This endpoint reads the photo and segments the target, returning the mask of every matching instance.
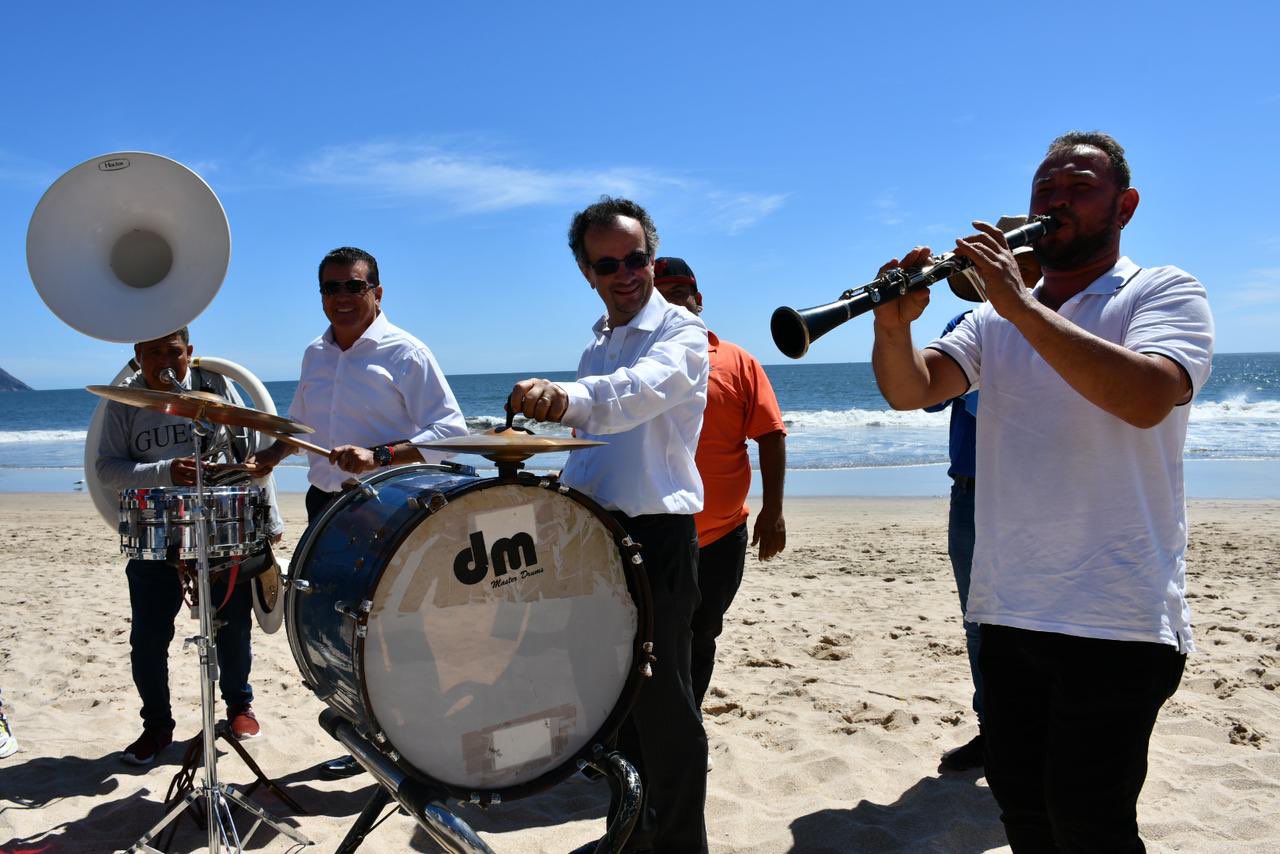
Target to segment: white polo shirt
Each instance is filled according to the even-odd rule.
[[[976,538],[966,620],[1092,638],[1168,643],[1184,651],[1194,650],[1185,591],[1186,520],[1182,458],[1190,405],[1178,406],[1157,426],[1141,430],[1100,409],[1077,393],[1041,358],[1012,324],[984,303],[947,335],[927,345],[954,358],[982,397],[977,426],[975,520]],[[1195,394],[1209,377],[1214,327],[1203,285],[1175,266],[1141,269],[1122,257],[1115,266],[1059,308],[1058,314],[1092,334],[1137,352],[1167,356],[1187,370]]]
[[[702,482],[694,460],[705,409],[709,371],[708,336],[704,322],[685,309],[667,303],[655,288],[644,308],[626,324],[610,329],[604,316],[593,327],[594,338],[581,357],[576,382],[560,383],[570,399],[563,423],[575,429],[578,438],[603,440],[608,444],[571,452],[560,481],[589,495],[607,509],[618,510],[630,516],[665,513],[694,515],[704,507]]]

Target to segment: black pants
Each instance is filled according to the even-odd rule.
[[[652,678],[647,679],[629,716],[621,724],[616,747],[635,765],[643,782],[645,807],[625,851],[651,851],[675,854],[707,851],[704,811],[706,788],[707,743],[691,682],[691,623],[699,602],[696,527],[692,516],[665,514],[633,517],[612,513],[639,545],[652,595],[655,661]],[[609,816],[612,820],[617,804],[611,803]]]
[[[692,641],[691,672],[695,701],[700,709],[710,682],[715,662],[716,640],[723,630],[723,620],[741,584],[748,540],[747,527],[745,523],[699,550],[698,561],[698,584],[701,600],[692,622]]]
[[[126,571],[131,607],[130,656],[132,677],[142,702],[141,714],[145,730],[173,732],[175,724],[170,703],[168,650],[175,633],[175,619],[182,607],[183,595],[177,568],[165,562],[133,559],[128,562]],[[251,644],[251,585],[246,583],[235,586],[229,600],[214,616],[222,625],[215,634],[220,690],[223,700],[229,708],[250,704],[254,699],[249,680],[252,659]],[[226,579],[221,579],[211,584],[212,606],[217,608],[226,596]]]
[[[984,689],[986,772],[990,788],[1000,806],[1007,836],[1015,854],[1026,852],[1144,852],[1136,821],[1136,804],[1146,776],[1148,744],[1159,708],[1176,691],[1187,658],[1171,645],[1085,638],[982,624],[980,660]]]
[[[342,494],[339,492],[326,492],[311,484],[305,496],[305,503],[308,519],[308,525],[313,524],[330,502]]]

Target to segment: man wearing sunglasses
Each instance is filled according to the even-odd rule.
[[[572,426],[580,438],[604,440],[607,444],[572,452],[560,480],[596,499],[640,545],[652,596],[655,665],[618,735],[618,748],[636,767],[643,781],[645,805],[626,851],[706,852],[705,810],[707,742],[691,681],[692,617],[699,601],[697,578],[697,533],[693,515],[703,508],[703,490],[694,459],[706,398],[709,367],[707,329],[693,313],[668,303],[655,291],[653,259],[659,242],[655,226],[646,211],[633,201],[606,197],[575,216],[568,237],[580,272],[604,304],[605,314],[593,327],[592,340],[581,357],[575,382],[555,383],[540,378],[515,384],[507,405],[529,418]],[[610,821],[618,812],[617,798],[610,805]]]
[[[289,417],[315,428],[314,442],[333,449],[328,459],[309,454],[309,487],[306,504],[309,522],[314,522],[331,500],[337,497],[354,476],[384,467],[423,461],[422,453],[412,444],[468,433],[465,421],[449,385],[432,352],[420,340],[391,323],[381,309],[382,290],[376,258],[359,248],[341,247],[326,254],[319,267],[321,305],[330,327],[307,347]],[[295,449],[278,441],[251,460],[268,471]],[[351,776],[363,770],[350,756],[326,764],[324,774],[332,778]]]

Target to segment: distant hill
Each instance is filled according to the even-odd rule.
[[[32,388],[0,368],[0,391],[11,391],[32,390]]]

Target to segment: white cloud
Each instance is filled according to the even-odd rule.
[[[601,169],[544,169],[515,164],[499,156],[459,152],[443,145],[382,142],[324,149],[303,163],[298,175],[306,182],[328,186],[355,187],[389,200],[437,199],[456,213],[468,214],[542,205],[578,204],[601,193],[620,196],[651,196],[655,186],[679,190],[688,199],[699,200],[710,209],[708,219],[732,235],[751,226],[781,207],[787,195],[722,191],[701,182],[644,168],[616,167]]]
[[[15,156],[0,150],[0,183],[32,187],[46,187],[52,184],[60,173],[47,165],[28,158]]]
[[[1232,286],[1223,296],[1223,302],[1228,307],[1236,309],[1249,309],[1258,307],[1275,308],[1280,302],[1280,268],[1264,268],[1249,271],[1241,282]]]
[[[876,218],[881,225],[892,226],[901,224],[904,220],[904,213],[900,207],[895,190],[886,190],[872,201],[872,205],[877,210]]]
[[[724,193],[712,192],[708,196],[716,210],[715,221],[727,230],[730,235],[735,235],[765,218],[782,206],[789,194]]]
[[[491,158],[456,153],[432,146],[415,146],[391,143],[372,143],[355,147],[326,149],[303,165],[303,175],[307,180],[323,184],[360,187],[368,191],[392,197],[437,198],[453,206],[458,212],[470,213],[576,201],[589,194],[636,195],[643,186],[673,181],[643,170],[619,168],[603,170],[549,170],[510,165]]]

